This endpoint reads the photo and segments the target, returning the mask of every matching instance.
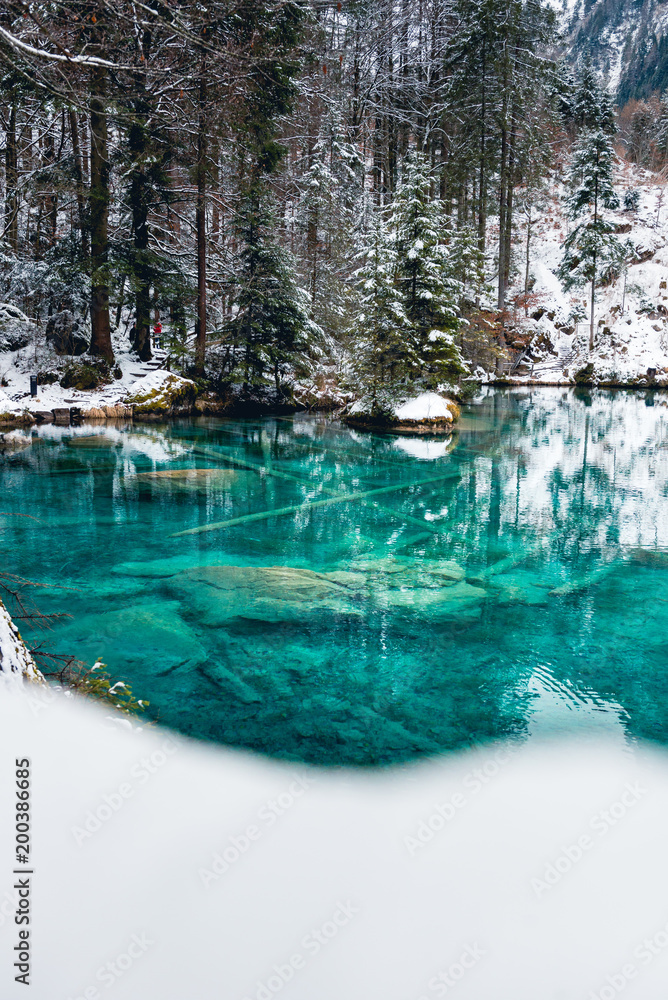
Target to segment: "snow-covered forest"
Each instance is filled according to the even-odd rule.
[[[654,272],[664,238],[662,208],[668,150],[668,104],[657,93],[618,109],[605,81],[586,61],[572,62],[558,11],[539,0],[406,0],[341,3],[213,0],[196,6],[170,1],[153,6],[104,0],[28,5],[10,0],[0,20],[3,155],[0,278],[0,409],[12,412],[28,405],[28,373],[36,374],[46,400],[97,389],[94,405],[123,403],[136,380],[147,399],[165,384],[153,369],[170,369],[212,405],[339,405],[363,398],[379,413],[415,391],[466,393],[468,384],[502,378],[627,383],[668,380],[662,298]]]

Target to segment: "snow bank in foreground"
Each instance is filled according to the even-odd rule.
[[[668,877],[665,831],[668,820],[668,762],[664,756],[570,744],[508,751],[499,747],[375,775],[343,771],[321,772],[188,743],[160,730],[129,731],[110,726],[99,708],[38,690],[0,697],[3,802],[14,795],[13,759],[29,756],[33,771],[32,1000],[112,997],[116,1000],[274,1000],[431,1000],[453,990],[461,1000],[612,997],[610,982],[631,984],[634,1000],[664,1000],[668,967],[668,913],[661,887]],[[0,958],[3,970],[3,1000],[24,997],[24,986],[11,982],[16,941],[12,822],[0,823],[0,856],[4,858],[0,886]]]
[[[394,415],[401,421],[423,421],[444,418],[448,420],[454,419],[452,409],[454,405],[451,401],[433,392],[427,392],[419,395],[394,408]]]

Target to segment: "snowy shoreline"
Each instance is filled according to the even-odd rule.
[[[123,404],[100,404],[95,400],[86,399],[86,394],[78,392],[77,405],[70,405],[69,392],[67,404],[63,399],[55,401],[51,408],[41,407],[7,408],[0,389],[0,452],[13,449],[4,445],[13,430],[27,430],[46,423],[68,426],[115,424],[126,425],[134,423],[166,422],[190,416],[216,416],[229,419],[238,419],[250,416],[246,409],[216,409],[215,402],[205,401],[199,406],[195,404],[181,407],[157,403],[148,411]],[[668,381],[607,382],[594,380],[576,382],[572,378],[550,379],[490,375],[487,381],[477,381],[478,389],[489,388],[508,389],[552,387],[578,389],[593,389],[642,393],[653,392],[668,392]],[[294,414],[312,413],[329,414],[335,419],[340,419],[359,430],[384,431],[388,433],[432,435],[447,432],[456,424],[457,418],[434,420],[428,419],[399,421],[395,423],[358,419],[334,411],[330,405],[320,408],[294,408]],[[262,410],[262,416],[285,415],[285,407],[267,408]]]

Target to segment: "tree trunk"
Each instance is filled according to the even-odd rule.
[[[55,246],[57,235],[58,197],[54,182],[50,181],[52,188],[51,192],[46,196],[45,203],[45,208],[47,213],[48,227],[48,242],[51,247]],[[44,161],[48,166],[52,166],[56,161],[55,143],[53,134],[49,133],[45,138],[45,148]]]
[[[525,316],[528,316],[528,298],[530,274],[530,247],[532,220],[531,206],[529,206],[529,212],[527,218],[526,252],[524,291],[524,304]]]
[[[195,372],[200,375],[204,372],[207,326],[207,298],[206,275],[207,256],[206,237],[206,181],[207,129],[206,112],[207,90],[206,67],[206,56],[203,52],[201,59],[199,87],[199,106],[197,168],[196,230],[197,236],[197,278],[198,282],[196,339],[195,350]]]
[[[590,325],[589,348],[590,354],[594,348],[594,325],[595,303],[595,292],[597,261],[596,254],[594,254],[592,264],[591,301]],[[594,225],[596,228],[597,222],[598,179],[598,175],[595,182],[594,197]]]
[[[146,125],[149,110],[146,95],[146,72],[140,70],[134,74],[136,93],[134,104],[134,117],[129,134],[129,146],[134,161],[130,191],[130,199],[132,211],[134,240],[135,316],[135,327],[134,348],[142,361],[148,361],[152,358],[150,331],[150,266],[148,258],[149,238],[148,216],[150,196],[149,183],[146,173],[147,142]],[[149,32],[144,32],[142,42],[143,67],[148,59]]]
[[[17,192],[18,174],[16,123],[17,110],[15,100],[11,106],[6,133],[5,164],[5,218],[4,231],[10,250],[15,253],[18,251],[18,196]]]
[[[512,261],[512,233],[514,190],[513,178],[514,164],[514,149],[511,136],[511,146],[509,156],[509,178],[507,190],[507,196],[504,241],[505,245],[504,254],[504,303],[506,294],[510,281],[510,272]]]
[[[212,201],[211,244],[215,247],[219,245],[220,241],[221,223],[220,200],[220,158],[217,146],[212,150],[211,161],[212,176],[210,188],[213,188],[214,194]]]
[[[595,292],[596,270],[596,261],[594,258],[594,268],[591,286],[591,301],[590,324],[589,348],[590,354],[594,348],[594,328],[595,306]]]
[[[76,110],[72,108],[69,111],[69,121],[74,160],[74,164],[79,224],[83,259],[89,264],[89,246],[85,204],[84,183],[81,148],[79,136],[79,125]]]
[[[480,151],[479,205],[478,232],[479,249],[484,255],[486,248],[487,195],[486,176],[486,116],[487,112],[486,105],[486,50],[485,41],[483,41],[482,60],[481,120]]]
[[[121,320],[122,310],[124,304],[125,276],[123,274],[121,281],[119,292],[119,296],[116,308],[115,323],[115,327],[118,328]]]
[[[109,305],[108,244],[108,212],[110,197],[109,184],[110,166],[108,157],[107,120],[105,108],[106,72],[105,67],[94,67],[91,76],[91,102],[90,125],[91,133],[90,162],[91,180],[89,202],[90,210],[91,258],[91,332],[90,353],[103,357],[111,363],[114,359],[110,331]]]
[[[508,150],[507,134],[504,110],[501,138],[500,188],[499,217],[498,266],[498,284],[497,307],[499,311],[503,311],[505,307],[505,270],[505,242],[508,178],[507,168]]]
[[[512,260],[512,232],[515,178],[515,169],[516,133],[515,124],[517,116],[517,103],[514,99],[511,108],[511,114],[510,131],[508,139],[508,151],[504,231],[500,235],[504,242],[503,263],[503,273],[504,305],[505,307],[505,298],[510,281],[510,275]]]

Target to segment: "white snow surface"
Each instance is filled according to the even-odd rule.
[[[13,412],[14,404],[13,402],[1,387],[0,389],[0,413],[6,413]]]
[[[173,388],[194,384],[189,380],[177,374],[169,372],[163,369],[156,369],[139,378],[131,384],[130,395],[133,397],[150,393],[154,391],[159,392],[170,385]]]
[[[625,984],[634,1000],[664,1000],[668,966],[668,913],[662,888],[668,878],[668,759],[626,743],[530,743],[513,748],[490,746],[468,753],[378,773],[321,771],[188,742],[162,730],[114,726],[98,707],[32,685],[0,698],[3,802],[15,796],[14,758],[29,757],[32,763],[32,1000],[149,1000],[315,1000],[427,1000],[444,995],[447,977],[460,1000],[576,1000],[612,997],[610,982]],[[4,1000],[28,994],[12,973],[17,941],[13,822],[1,823],[0,944]]]
[[[453,405],[452,401],[436,393],[427,392],[410,399],[395,408],[394,414],[400,421],[422,421],[443,418],[452,419],[451,409]]]

